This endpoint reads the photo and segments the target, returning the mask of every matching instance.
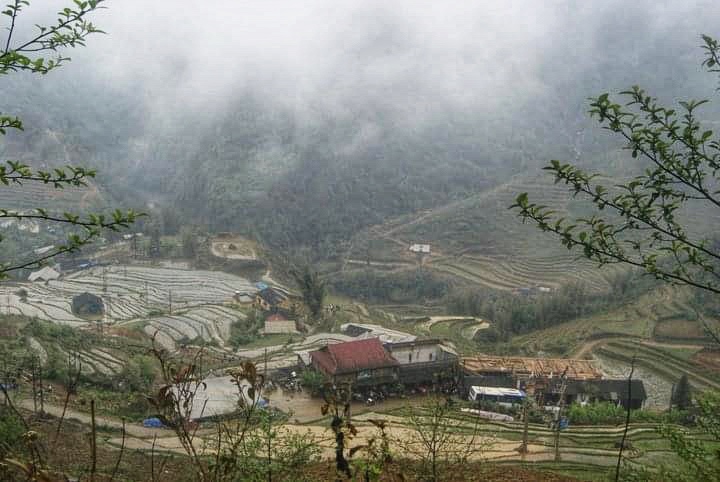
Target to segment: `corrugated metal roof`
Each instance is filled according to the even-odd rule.
[[[310,353],[311,358],[318,364],[323,371],[330,374],[339,374],[363,370],[397,366],[398,362],[386,351],[378,338],[370,338],[361,340],[329,345],[319,350]]]
[[[509,357],[488,357],[478,356],[463,358],[463,366],[467,371],[477,373],[505,373],[543,377],[560,376],[565,372],[568,379],[602,379],[602,372],[597,368],[592,360],[574,359],[539,358]]]
[[[33,282],[39,279],[44,281],[57,279],[61,276],[57,271],[49,267],[45,267],[37,271],[31,273],[28,277],[29,281]]]
[[[259,292],[258,295],[271,305],[277,305],[281,303],[287,299],[286,295],[275,288],[269,287]]]

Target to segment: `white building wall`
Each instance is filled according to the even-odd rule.
[[[296,333],[296,324],[294,320],[279,320],[277,321],[266,321],[264,328],[264,333],[269,334],[287,334]]]
[[[434,361],[438,360],[441,354],[441,351],[438,345],[417,345],[398,348],[394,348],[391,352],[392,356],[402,365]]]

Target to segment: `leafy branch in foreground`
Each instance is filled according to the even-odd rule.
[[[628,101],[623,105],[613,102],[607,93],[590,100],[590,114],[606,129],[623,138],[633,158],[642,158],[648,166],[643,173],[626,182],[609,187],[601,184],[600,175],[588,173],[576,166],[555,160],[544,169],[553,173],[556,183],[562,182],[568,185],[574,197],[583,197],[593,205],[593,215],[568,220],[551,207],[532,202],[526,193],[520,193],[512,207],[524,221],[531,220],[543,231],[554,233],[568,249],[579,247],[585,256],[601,265],[620,263],[636,266],[659,279],[720,293],[720,246],[710,240],[694,234],[680,210],[720,209],[720,142],[711,130],[704,130],[697,116],[697,109],[708,101],[679,101],[680,110],[665,108],[638,86],[619,94]],[[702,65],[716,74],[720,47],[712,37],[703,36],[706,58]]]
[[[42,209],[36,209],[37,214],[25,214],[0,209],[0,218],[11,218],[19,220],[28,219],[45,221],[84,228],[81,234],[73,233],[69,235],[65,243],[55,248],[45,255],[19,264],[0,264],[0,279],[5,278],[9,272],[41,266],[45,262],[50,259],[63,254],[76,252],[96,239],[106,230],[117,231],[122,228],[127,228],[139,217],[144,215],[131,210],[124,212],[117,210],[112,213],[110,218],[102,214],[88,214],[85,218],[69,213],[64,213],[63,217],[52,216]],[[0,242],[4,239],[0,235]]]
[[[78,46],[84,46],[86,39],[92,33],[104,33],[86,19],[89,14],[100,8],[104,0],[73,0],[74,7],[66,7],[57,13],[57,18],[55,24],[44,26],[36,25],[37,31],[28,39],[13,44],[16,27],[16,21],[23,8],[31,4],[26,0],[14,0],[0,13],[10,18],[10,24],[3,48],[0,52],[0,75],[13,71],[27,71],[44,74],[70,60],[57,52],[62,48],[72,48]],[[37,55],[42,52],[53,52],[54,56],[50,59]]]
[[[17,20],[24,8],[30,5],[29,0],[12,0],[0,13],[10,19],[6,37],[0,43],[0,75],[21,71],[46,74],[71,59],[62,55],[61,50],[85,45],[86,38],[92,33],[103,33],[87,19],[88,15],[102,7],[103,0],[73,0],[72,7],[67,7],[58,12],[56,22],[46,26],[36,25],[37,31],[27,39],[16,41]],[[124,212],[117,210],[109,215],[99,214],[89,214],[84,217],[68,212],[58,215],[52,215],[42,208],[32,209],[28,212],[12,211],[0,208],[0,219],[29,220],[58,224],[81,229],[80,233],[71,233],[65,243],[46,254],[17,264],[0,264],[0,279],[5,278],[9,272],[38,266],[50,259],[62,254],[75,252],[95,239],[104,231],[115,231],[126,228],[142,215],[131,210]],[[94,170],[76,166],[55,167],[51,170],[33,169],[29,165],[16,161],[9,160],[0,166],[0,182],[5,186],[22,186],[28,182],[42,183],[56,189],[62,189],[67,186],[83,187],[97,174]],[[22,121],[17,117],[0,114],[0,135],[5,135],[8,129],[24,130]]]

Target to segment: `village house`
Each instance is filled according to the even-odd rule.
[[[53,250],[54,248],[55,250],[55,245],[49,245],[47,246],[41,247],[33,250],[33,252],[37,255],[43,255],[47,254]]]
[[[638,409],[642,408],[647,397],[643,381],[635,378],[628,384],[628,379],[600,379],[598,380],[575,380],[567,381],[564,393],[565,404],[577,403],[581,405],[597,402],[607,402],[622,406],[624,408]],[[561,386],[557,381],[551,388],[544,393],[545,404],[555,404],[559,401]]]
[[[273,313],[266,317],[264,324],[263,333],[266,334],[294,334],[298,333],[296,321],[290,319],[281,313]]]
[[[398,379],[398,362],[385,349],[377,337],[360,340],[328,345],[318,350],[310,352],[311,366],[335,384],[350,383],[356,387],[395,383]]]
[[[46,282],[52,280],[56,280],[60,278],[61,274],[53,268],[47,266],[33,272],[27,277],[30,282],[35,282],[37,281],[42,282]]]
[[[292,306],[292,302],[286,293],[274,287],[265,287],[265,288],[257,292],[255,296],[255,307],[266,312],[276,312],[279,310],[291,310]]]
[[[416,340],[397,343],[389,343],[383,344],[379,338],[367,338],[360,340],[329,345],[319,350],[309,353],[309,360],[312,367],[322,373],[328,379],[334,382],[349,382],[356,386],[376,386],[394,383],[401,383],[405,385],[431,385],[455,380],[459,372],[457,354],[438,340]]]
[[[380,325],[373,324],[353,323],[346,323],[340,326],[340,331],[349,336],[356,338],[379,338],[383,344],[405,342],[414,340],[418,337],[407,333],[387,328]]]
[[[430,254],[431,250],[431,248],[429,244],[412,244],[409,248],[410,251],[417,254]]]

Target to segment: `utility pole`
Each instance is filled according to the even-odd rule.
[[[675,392],[675,384],[674,382],[671,386],[670,395],[669,406],[669,410],[672,410],[673,406],[673,400]]]
[[[38,375],[39,393],[40,409],[40,413],[44,415],[44,398],[43,377],[42,366],[42,362],[38,357],[38,363],[37,367]]]
[[[526,395],[523,405],[523,409],[522,413],[523,419],[523,434],[521,446],[519,447],[519,451],[523,456],[528,453],[528,431],[529,427],[528,414],[528,410],[529,400]]]
[[[107,300],[107,307],[106,311],[105,322],[108,323],[111,321],[112,299],[112,297],[108,295]],[[100,331],[102,334],[102,324],[100,327]]]
[[[265,348],[264,351],[264,375],[263,373],[264,380],[267,380],[267,363],[268,357],[267,348]]]
[[[38,391],[37,384],[36,357],[34,354],[31,358],[31,364],[30,369],[31,381],[33,397],[33,409],[34,413],[38,413]]]
[[[9,380],[10,379],[7,362],[7,359],[3,358],[2,360],[3,368],[3,379],[2,383],[4,384],[4,391],[3,389],[4,397],[4,401],[3,406],[7,406],[8,402]]]
[[[533,377],[530,377],[527,382],[525,388],[526,396],[523,405],[523,434],[522,443],[518,450],[522,455],[524,457],[528,452],[529,415],[530,405],[532,402],[535,392],[535,382]]]
[[[562,412],[564,407],[565,401],[565,394],[567,386],[567,381],[566,376],[568,368],[566,368],[562,374],[561,378],[560,397],[558,403],[557,419],[556,420],[554,448],[555,448],[555,455],[554,459],[556,463],[560,461],[560,436],[561,426]]]

